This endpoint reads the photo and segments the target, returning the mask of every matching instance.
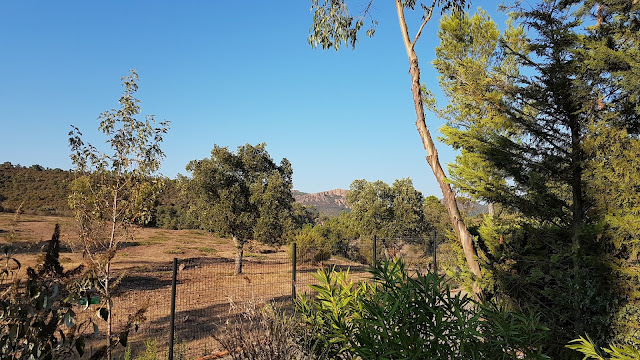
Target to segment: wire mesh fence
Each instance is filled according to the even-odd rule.
[[[319,259],[314,251],[297,249],[295,267],[292,260],[294,253],[291,246],[245,253],[241,274],[235,274],[235,259],[213,255],[207,256],[183,258],[177,260],[173,348],[173,359],[195,359],[223,351],[213,335],[249,308],[256,309],[273,302],[291,308],[294,293],[314,293],[309,286],[318,282],[313,276],[320,266],[338,270],[348,270],[353,281],[365,281],[371,278],[367,268],[374,258],[373,254],[358,257],[358,261],[350,260],[342,256],[330,256]],[[114,298],[112,323],[114,332],[119,332],[125,325],[129,317],[141,308],[146,308],[146,321],[142,322],[137,332],[132,331],[129,336],[128,347],[131,354],[139,354],[147,347],[153,347],[161,359],[169,358],[170,348],[171,311],[173,267],[171,262],[151,265],[142,264],[129,270],[119,287],[119,294]],[[380,260],[387,256],[403,256],[403,253],[394,253],[390,240],[372,240],[370,246],[363,246],[364,251],[376,251],[376,259]],[[428,240],[414,241],[404,240],[414,246],[405,251],[423,259],[432,258],[434,246],[428,244]],[[98,322],[99,332],[97,336],[88,332],[87,359],[105,342],[106,326],[104,322]],[[113,359],[124,359],[127,351],[124,347],[117,347],[113,354]]]

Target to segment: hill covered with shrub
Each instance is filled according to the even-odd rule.
[[[14,212],[18,210],[23,213],[43,215],[71,215],[68,203],[69,187],[74,177],[73,172],[57,168],[52,170],[36,164],[28,167],[19,165],[14,165],[9,162],[0,163],[0,211],[9,212]]]

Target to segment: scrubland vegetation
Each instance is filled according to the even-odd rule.
[[[210,157],[188,163],[188,175],[174,180],[155,176],[163,155],[160,145],[169,123],[138,119],[137,73],[124,77],[119,110],[106,111],[99,120],[110,150],[106,153],[84,142],[81,131],[74,127],[69,139],[75,168],[72,172],[2,164],[0,170],[3,208],[19,216],[23,212],[73,216],[78,229],[77,246],[85,261],[71,271],[61,268],[59,232],[57,227],[40,258],[20,274],[21,262],[7,246],[3,257],[0,348],[3,358],[63,358],[83,356],[84,330],[101,321],[110,323],[114,293],[122,277],[113,260],[140,225],[175,229],[196,229],[232,239],[235,249],[235,274],[241,274],[246,242],[252,240],[275,246],[293,242],[313,265],[337,256],[370,264],[373,282],[353,282],[347,273],[320,268],[314,296],[297,298],[294,314],[270,308],[251,313],[255,325],[250,329],[235,323],[219,339],[231,358],[421,359],[545,359],[640,359],[640,1],[542,1],[511,6],[509,23],[499,27],[482,9],[470,14],[466,1],[437,1],[419,6],[416,1],[395,1],[410,68],[418,129],[431,166],[443,192],[443,200],[423,196],[407,178],[390,184],[355,179],[346,200],[351,210],[331,219],[318,219],[311,210],[294,204],[292,193],[292,164],[286,159],[276,162],[269,156],[265,144],[242,145],[235,151],[214,145]],[[313,22],[309,43],[325,48],[354,47],[368,14],[352,15],[344,1],[312,1]],[[448,103],[441,107],[421,81],[415,44],[432,15],[442,10],[434,65]],[[446,177],[425,122],[426,111],[445,120],[442,141],[460,152]],[[96,356],[110,357],[114,348],[127,345],[128,336],[144,318],[143,306],[119,333],[107,326],[107,340]],[[442,274],[417,270],[426,267],[417,249],[426,249],[434,238],[448,253]],[[94,293],[101,295],[97,313],[78,323],[73,305]],[[425,10],[416,38],[409,38],[404,11]],[[463,205],[474,202],[488,204],[488,214],[470,214]],[[1,230],[6,243],[16,243],[20,234],[9,227]],[[373,263],[372,237],[380,239],[380,262]],[[200,253],[216,254],[216,247],[199,246]],[[166,248],[166,255],[181,254],[183,248]],[[154,357],[153,342],[143,356]],[[415,257],[401,260],[408,248]],[[375,33],[375,20],[366,35]]]

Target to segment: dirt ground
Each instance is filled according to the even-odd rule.
[[[114,303],[113,322],[116,330],[126,322],[128,316],[145,305],[147,320],[140,325],[140,330],[130,336],[132,351],[134,355],[144,347],[144,341],[156,340],[160,354],[166,354],[168,346],[173,257],[178,258],[175,334],[176,351],[190,359],[221,351],[220,346],[211,336],[219,327],[227,323],[239,313],[250,308],[254,309],[273,302],[290,307],[292,296],[292,265],[285,247],[272,247],[252,242],[245,245],[245,258],[242,275],[234,276],[235,247],[231,241],[200,230],[170,230],[151,228],[137,228],[132,231],[132,238],[120,244],[114,263],[117,272],[125,274]],[[78,232],[73,218],[24,215],[0,213],[0,246],[11,245],[24,268],[35,265],[37,256],[46,240],[50,239],[56,223],[60,225],[63,248],[59,257],[66,271],[83,263],[82,253],[74,250],[73,244]],[[317,267],[312,265],[298,265],[296,287],[298,292],[306,292]],[[348,267],[353,278],[367,277],[364,266],[335,258],[326,264]],[[99,326],[101,335],[88,341],[89,354],[99,347],[106,328],[103,321]],[[78,308],[79,318],[94,316],[96,304],[86,309]],[[120,349],[116,358],[122,358],[125,349]]]

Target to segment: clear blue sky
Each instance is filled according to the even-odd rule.
[[[103,111],[118,107],[117,101],[122,91],[120,78],[133,68],[139,71],[142,113],[171,121],[171,128],[163,146],[166,156],[160,173],[173,178],[178,173],[186,174],[185,165],[191,160],[207,157],[214,144],[235,148],[241,144],[265,142],[273,159],[289,158],[294,168],[294,189],[311,192],[348,187],[354,179],[381,180],[390,183],[397,178],[410,177],[425,195],[441,195],[428,164],[416,129],[406,57],[393,4],[390,0],[374,1],[373,15],[379,22],[375,38],[361,38],[355,50],[326,51],[310,48],[306,40],[312,19],[306,0],[266,1],[36,1],[9,0],[0,2],[0,160],[25,165],[39,164],[51,168],[71,169],[67,136],[71,124],[77,125],[90,141],[97,145],[104,141],[97,132],[97,117]],[[434,55],[438,16],[434,16],[417,47],[422,69],[422,80],[433,90],[437,89],[436,75],[430,63]],[[498,0],[473,3],[472,9],[480,5],[502,22],[506,16],[496,12]],[[454,151],[438,144],[442,163],[453,162]],[[420,14],[416,12],[410,20],[410,33],[416,33]],[[433,131],[443,124],[432,116],[426,120]],[[365,0],[348,2],[356,9]]]

